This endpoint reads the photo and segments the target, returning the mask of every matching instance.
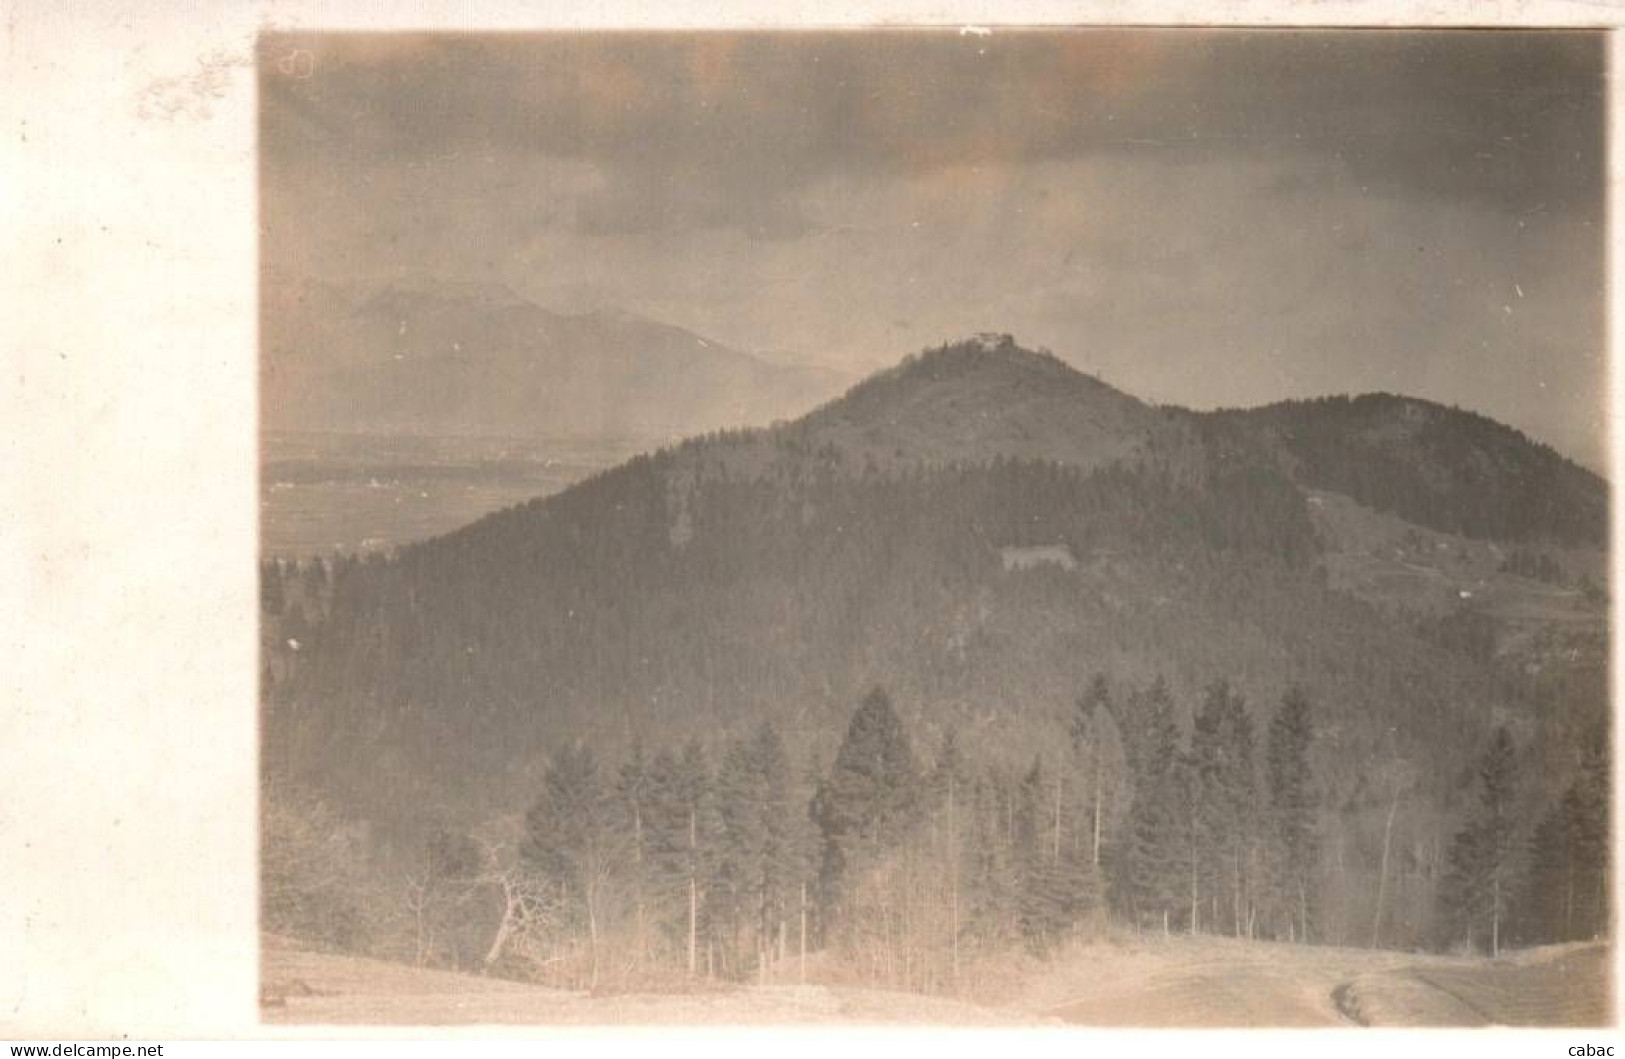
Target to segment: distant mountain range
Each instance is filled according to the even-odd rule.
[[[838,392],[850,380],[833,370],[757,358],[671,325],[613,309],[573,315],[549,312],[500,285],[464,283],[411,274],[377,282],[328,282],[270,274],[262,285],[262,410],[267,430],[451,435],[671,437],[768,423],[801,413]]]
[[[791,423],[686,442],[385,558],[267,571],[265,723],[267,766],[321,788],[357,815],[411,829],[417,803],[456,808],[470,820],[525,804],[547,750],[583,738],[608,749],[697,737],[713,742],[767,718],[781,725],[796,755],[827,755],[858,698],[875,683],[887,687],[923,747],[951,725],[980,749],[1019,763],[1056,750],[1061,715],[1097,671],[1111,680],[1118,700],[1161,673],[1187,710],[1208,682],[1224,678],[1245,693],[1260,726],[1287,686],[1300,683],[1315,703],[1317,778],[1368,868],[1388,795],[1374,781],[1377,768],[1410,761],[1417,776],[1411,858],[1438,857],[1477,747],[1493,723],[1508,723],[1535,769],[1521,795],[1536,805],[1562,788],[1582,747],[1607,725],[1606,482],[1512,429],[1470,413],[1398,396],[1338,397],[1211,414],[1149,405],[1000,335],[917,354]],[[542,320],[522,305],[495,311]]]

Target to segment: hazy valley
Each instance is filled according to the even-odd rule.
[[[607,438],[467,437],[286,433],[269,432],[264,436],[260,487],[263,556],[290,559],[326,554],[385,551],[452,531],[494,511],[553,493],[636,454],[659,447],[657,440]]]

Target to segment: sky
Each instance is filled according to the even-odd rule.
[[[400,271],[503,285],[561,312],[617,307],[676,324],[738,348],[863,374],[925,347],[981,331],[1008,332],[1146,400],[1202,408],[1255,405],[1289,397],[1383,390],[1484,411],[1599,469],[1605,447],[1604,48],[1600,34],[1529,32],[1117,30],[951,31],[266,35],[261,52],[261,187],[263,263],[281,272],[335,280],[378,279]]]

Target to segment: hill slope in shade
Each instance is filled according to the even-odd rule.
[[[551,313],[502,288],[407,276],[376,284],[336,284],[271,276],[262,287],[262,404],[266,429],[282,431],[336,431],[425,435],[671,436],[767,422],[800,413],[838,390],[844,377],[826,369],[771,363],[669,325],[617,310],[570,315]]]
[[[1343,493],[1368,505],[1438,529],[1484,539],[1519,540],[1540,537],[1601,548],[1607,531],[1608,497],[1601,478],[1514,429],[1473,413],[1389,393],[1286,402],[1246,411],[1213,413],[1209,420],[1221,429],[1228,428],[1271,452],[1294,478],[1312,487]]]

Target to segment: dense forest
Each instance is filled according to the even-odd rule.
[[[1313,487],[1342,493],[1380,511],[1393,512],[1417,524],[1476,537],[1512,541],[1546,540],[1602,546],[1608,530],[1608,498],[1595,475],[1510,427],[1470,412],[1386,394],[1286,402],[1248,411],[1217,413],[1204,419],[1214,430],[1256,439],[1278,453],[1289,473]]]
[[[1117,702],[1105,676],[1096,676],[1070,708],[1054,751],[1017,768],[978,761],[950,727],[933,748],[918,748],[883,689],[873,689],[854,710],[832,762],[800,769],[772,722],[727,743],[714,763],[697,741],[648,753],[640,743],[612,768],[585,742],[552,751],[536,797],[524,813],[468,833],[434,829],[389,887],[321,805],[274,785],[268,792],[265,917],[271,929],[427,965],[476,969],[580,988],[642,987],[696,979],[807,981],[809,955],[816,975],[931,993],[981,993],[1016,950],[1042,956],[1056,946],[1118,930],[1199,933],[1305,943],[1325,941],[1326,811],[1310,753],[1321,723],[1302,690],[1289,689],[1259,732],[1242,698],[1222,680],[1204,690],[1189,737],[1180,737],[1169,687],[1159,678]],[[1497,727],[1475,761],[1472,802],[1427,895],[1439,908],[1432,944],[1496,952],[1506,945],[1594,938],[1607,929],[1607,781],[1601,750],[1588,753],[1570,786],[1530,831],[1517,822],[1517,753],[1507,729]],[[1369,945],[1384,945],[1407,879],[1391,843],[1396,787],[1369,924]]]
[[[1195,932],[1312,943],[1481,949],[1594,936],[1607,926],[1607,686],[1597,585],[1589,586],[1596,627],[1528,626],[1462,597],[1421,612],[1377,603],[1334,586],[1306,489],[1336,491],[1418,526],[1506,544],[1505,576],[1553,586],[1565,577],[1544,547],[1602,546],[1607,496],[1601,481],[1490,421],[1395,397],[1307,403],[1205,417],[1147,407],[1037,355],[976,342],[926,354],[796,424],[694,440],[395,554],[263,564],[267,928],[395,958],[581,984],[834,975],[937,993],[980,989],[1000,958],[1110,931]],[[940,458],[921,408],[995,422],[986,459]],[[1072,417],[1052,445],[1037,427],[1059,416]]]

